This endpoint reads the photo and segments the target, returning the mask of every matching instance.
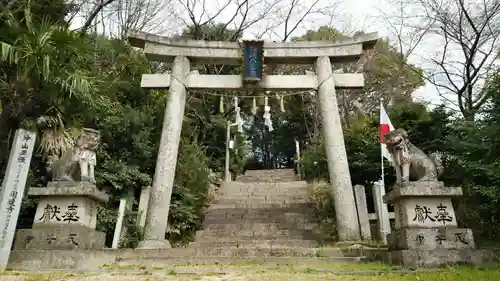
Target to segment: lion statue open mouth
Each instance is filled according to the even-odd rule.
[[[402,129],[397,129],[385,134],[384,141],[392,157],[396,172],[397,183],[400,184],[409,182],[410,180],[415,181],[437,181],[443,170],[440,153],[433,153],[429,156],[410,142],[406,131]]]

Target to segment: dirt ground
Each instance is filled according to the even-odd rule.
[[[253,266],[245,268],[238,267],[214,268],[175,268],[156,270],[123,270],[83,273],[71,272],[7,272],[0,274],[0,281],[130,281],[145,281],[168,280],[191,281],[197,280],[216,281],[245,281],[256,280],[283,281],[287,280],[296,281],[336,280],[349,281],[454,281],[477,281],[500,280],[500,268],[470,268],[466,267],[414,272],[399,269],[385,270],[352,269],[346,270],[328,270],[324,269],[279,267],[274,268]]]

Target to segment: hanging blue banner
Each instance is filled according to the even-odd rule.
[[[263,56],[263,42],[259,41],[244,41],[244,46],[243,69],[243,81],[261,81],[263,73],[263,65],[264,61]]]

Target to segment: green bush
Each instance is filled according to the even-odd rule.
[[[204,207],[208,193],[208,189],[210,184],[210,171],[208,167],[209,158],[206,155],[205,149],[196,143],[191,143],[185,140],[182,140],[176,169],[175,182],[171,202],[169,218],[169,226],[167,230],[167,239],[173,244],[184,244],[193,240],[196,232],[201,226],[203,217],[202,208]]]
[[[311,182],[315,180],[324,180],[329,182],[329,178],[327,162],[325,152],[324,144],[324,140],[322,135],[318,135],[313,139],[311,143],[302,154],[300,163],[302,176],[306,181]]]
[[[356,119],[353,119],[349,125],[344,131],[344,140],[349,163],[352,185],[359,184],[367,186],[380,178],[380,147],[378,133],[378,125],[375,120],[360,116]],[[308,145],[303,153],[301,161],[301,167],[304,177],[307,181],[318,180],[322,180],[329,181],[328,165],[325,153],[324,138],[322,134],[314,137],[310,145]]]
[[[314,208],[315,215],[318,225],[316,233],[318,240],[323,244],[329,244],[333,243],[337,241],[336,224],[336,220],[334,207],[330,193],[330,185],[324,182],[312,183],[312,189],[310,198]]]

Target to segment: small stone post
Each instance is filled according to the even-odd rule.
[[[138,216],[137,220],[138,226],[142,229],[145,227],[147,212],[150,196],[151,186],[146,186],[148,187],[144,187],[141,191],[139,202],[138,211]]]
[[[379,182],[374,182],[372,191],[375,209],[377,216],[377,222],[379,238],[381,243],[385,245],[387,244],[387,236],[390,232],[390,221],[387,206],[382,199],[385,194],[385,190],[383,190],[384,186]]]
[[[185,56],[177,56],[174,60],[172,71],[172,77],[165,113],[159,149],[150,197],[144,232],[144,241],[140,242],[138,248],[146,249],[165,248],[171,247],[169,242],[165,238],[170,205],[171,196],[176,168],[178,152],[186,101],[186,94],[187,90],[185,86],[186,81],[186,77],[190,70],[190,62]]]
[[[112,247],[113,249],[117,249],[119,245],[119,243],[123,234],[122,232],[124,216],[125,216],[125,212],[127,200],[125,199],[121,199],[120,201],[118,214],[117,219],[115,226],[115,229],[112,243]]]
[[[129,230],[129,225],[127,220],[128,218],[127,214],[132,213],[133,207],[135,200],[135,192],[133,189],[129,189],[127,193],[125,198],[126,202],[124,213],[124,220],[123,227],[121,227],[121,231],[120,238],[121,239],[126,236]]]
[[[226,137],[225,156],[225,166],[224,181],[227,182],[231,182],[230,163],[230,147],[231,129],[231,123],[228,119],[226,127]]]
[[[351,181],[341,122],[335,89],[334,80],[331,63],[329,57],[323,56],[318,58],[315,64],[319,87],[318,92],[318,104],[322,116],[325,142],[326,156],[327,156],[330,181],[332,185],[332,192],[336,214],[338,236],[340,241],[360,241],[360,232],[359,223],[357,217],[354,194]]]
[[[368,215],[368,210],[366,196],[365,189],[363,185],[355,185],[354,188],[355,195],[359,221],[360,225],[361,236],[363,240],[367,241],[371,240],[371,234],[370,223]]]

